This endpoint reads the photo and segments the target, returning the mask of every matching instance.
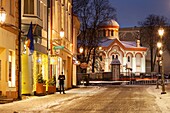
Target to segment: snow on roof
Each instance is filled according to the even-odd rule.
[[[106,21],[100,24],[100,26],[119,26],[119,25],[115,20],[111,19],[111,20]]]
[[[117,39],[123,46],[127,48],[146,48],[144,47],[138,47],[136,46],[136,42],[134,41],[121,41]],[[108,47],[111,43],[115,41],[116,39],[103,39],[100,44],[100,46],[104,47]]]
[[[100,46],[105,47],[109,46],[115,39],[105,39],[101,40]]]
[[[134,41],[121,41],[121,42],[124,46],[128,48],[135,47],[136,47],[136,42]]]

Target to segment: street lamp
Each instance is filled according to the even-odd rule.
[[[64,36],[64,30],[62,28],[60,32],[60,37],[63,38]]]
[[[83,53],[83,47],[80,47],[79,50],[80,53]]]
[[[159,62],[159,65],[161,69],[160,68],[161,72],[162,86],[162,90],[161,94],[166,94],[165,89],[164,76],[163,63],[163,54],[162,41],[163,36],[164,32],[164,29],[163,28],[159,28],[158,32],[160,36],[160,43],[157,44],[158,47],[160,47],[159,52],[161,58]]]
[[[1,7],[0,12],[0,23],[3,24],[5,22],[6,18],[6,13],[3,7]]]

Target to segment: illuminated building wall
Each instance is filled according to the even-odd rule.
[[[2,92],[2,96],[6,96],[9,98],[17,98],[17,93],[18,73],[18,29],[16,29],[18,26],[18,0],[13,1],[9,0],[2,0],[1,3],[1,7],[3,7],[6,13],[6,19],[4,23],[4,24],[8,24],[10,26],[0,26],[0,91]],[[12,27],[13,26],[15,27]]]

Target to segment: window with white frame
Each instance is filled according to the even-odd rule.
[[[9,51],[8,62],[8,86],[11,87],[15,87],[16,84],[15,83],[16,79],[15,74],[15,57],[14,59],[15,56],[13,52],[11,51]]]

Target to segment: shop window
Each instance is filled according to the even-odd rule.
[[[43,73],[42,72],[42,57],[40,53],[37,53],[37,74]]]

